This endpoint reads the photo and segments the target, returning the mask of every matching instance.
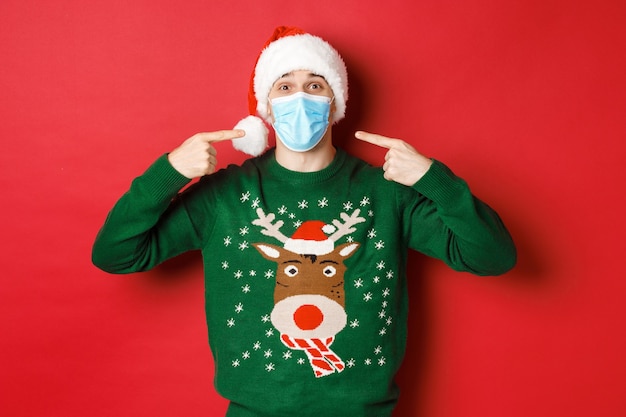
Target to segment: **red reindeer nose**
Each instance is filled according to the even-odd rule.
[[[315,329],[323,322],[324,316],[321,310],[317,307],[313,305],[307,304],[301,306],[297,308],[293,315],[294,321],[299,328],[303,330],[311,330]]]

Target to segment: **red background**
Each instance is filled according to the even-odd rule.
[[[626,416],[624,231],[625,46],[624,1],[492,0],[255,2],[183,1],[63,1],[3,0],[0,4],[0,189],[2,193],[0,303],[0,414],[7,416],[222,416],[227,403],[212,390],[212,361],[206,340],[201,266],[197,254],[183,256],[145,274],[109,276],[90,265],[91,241],[114,202],[152,161],[196,132],[229,128],[245,114],[248,78],[256,55],[276,24],[297,25],[330,41],[344,56],[352,79],[347,119],[336,128],[335,136],[349,151],[380,165],[384,151],[351,139],[357,128],[404,139],[426,154],[444,161],[469,182],[474,192],[497,209],[509,227],[519,247],[519,266],[500,278],[481,278],[451,271],[439,262],[412,254],[410,337],[408,353],[399,381],[404,391],[396,416],[465,417]],[[227,143],[219,145],[220,166],[245,159]]]

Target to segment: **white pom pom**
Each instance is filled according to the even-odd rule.
[[[326,224],[322,227],[322,231],[326,234],[331,234],[335,232],[336,231],[336,227],[330,224]]]
[[[234,129],[240,129],[246,132],[245,136],[232,140],[233,147],[238,150],[253,156],[258,156],[267,148],[268,142],[268,130],[263,121],[259,117],[253,116],[247,116],[235,125]]]

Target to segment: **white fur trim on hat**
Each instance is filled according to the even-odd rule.
[[[315,255],[319,256],[331,253],[334,249],[334,241],[328,239],[321,241],[288,238],[284,244],[284,248],[294,253],[306,255]]]
[[[245,131],[245,136],[232,140],[232,144],[234,148],[249,155],[256,156],[260,155],[265,149],[268,143],[268,130],[263,120],[255,116],[247,116],[235,125],[234,129],[240,129]]]

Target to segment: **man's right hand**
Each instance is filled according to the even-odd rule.
[[[217,142],[239,138],[245,136],[245,131],[238,129],[236,130],[224,130],[212,132],[199,133],[191,137],[185,141],[178,147],[168,154],[168,159],[171,165],[181,174],[186,177],[191,179],[211,174],[216,170],[217,161],[216,157],[217,151],[212,144]]]

